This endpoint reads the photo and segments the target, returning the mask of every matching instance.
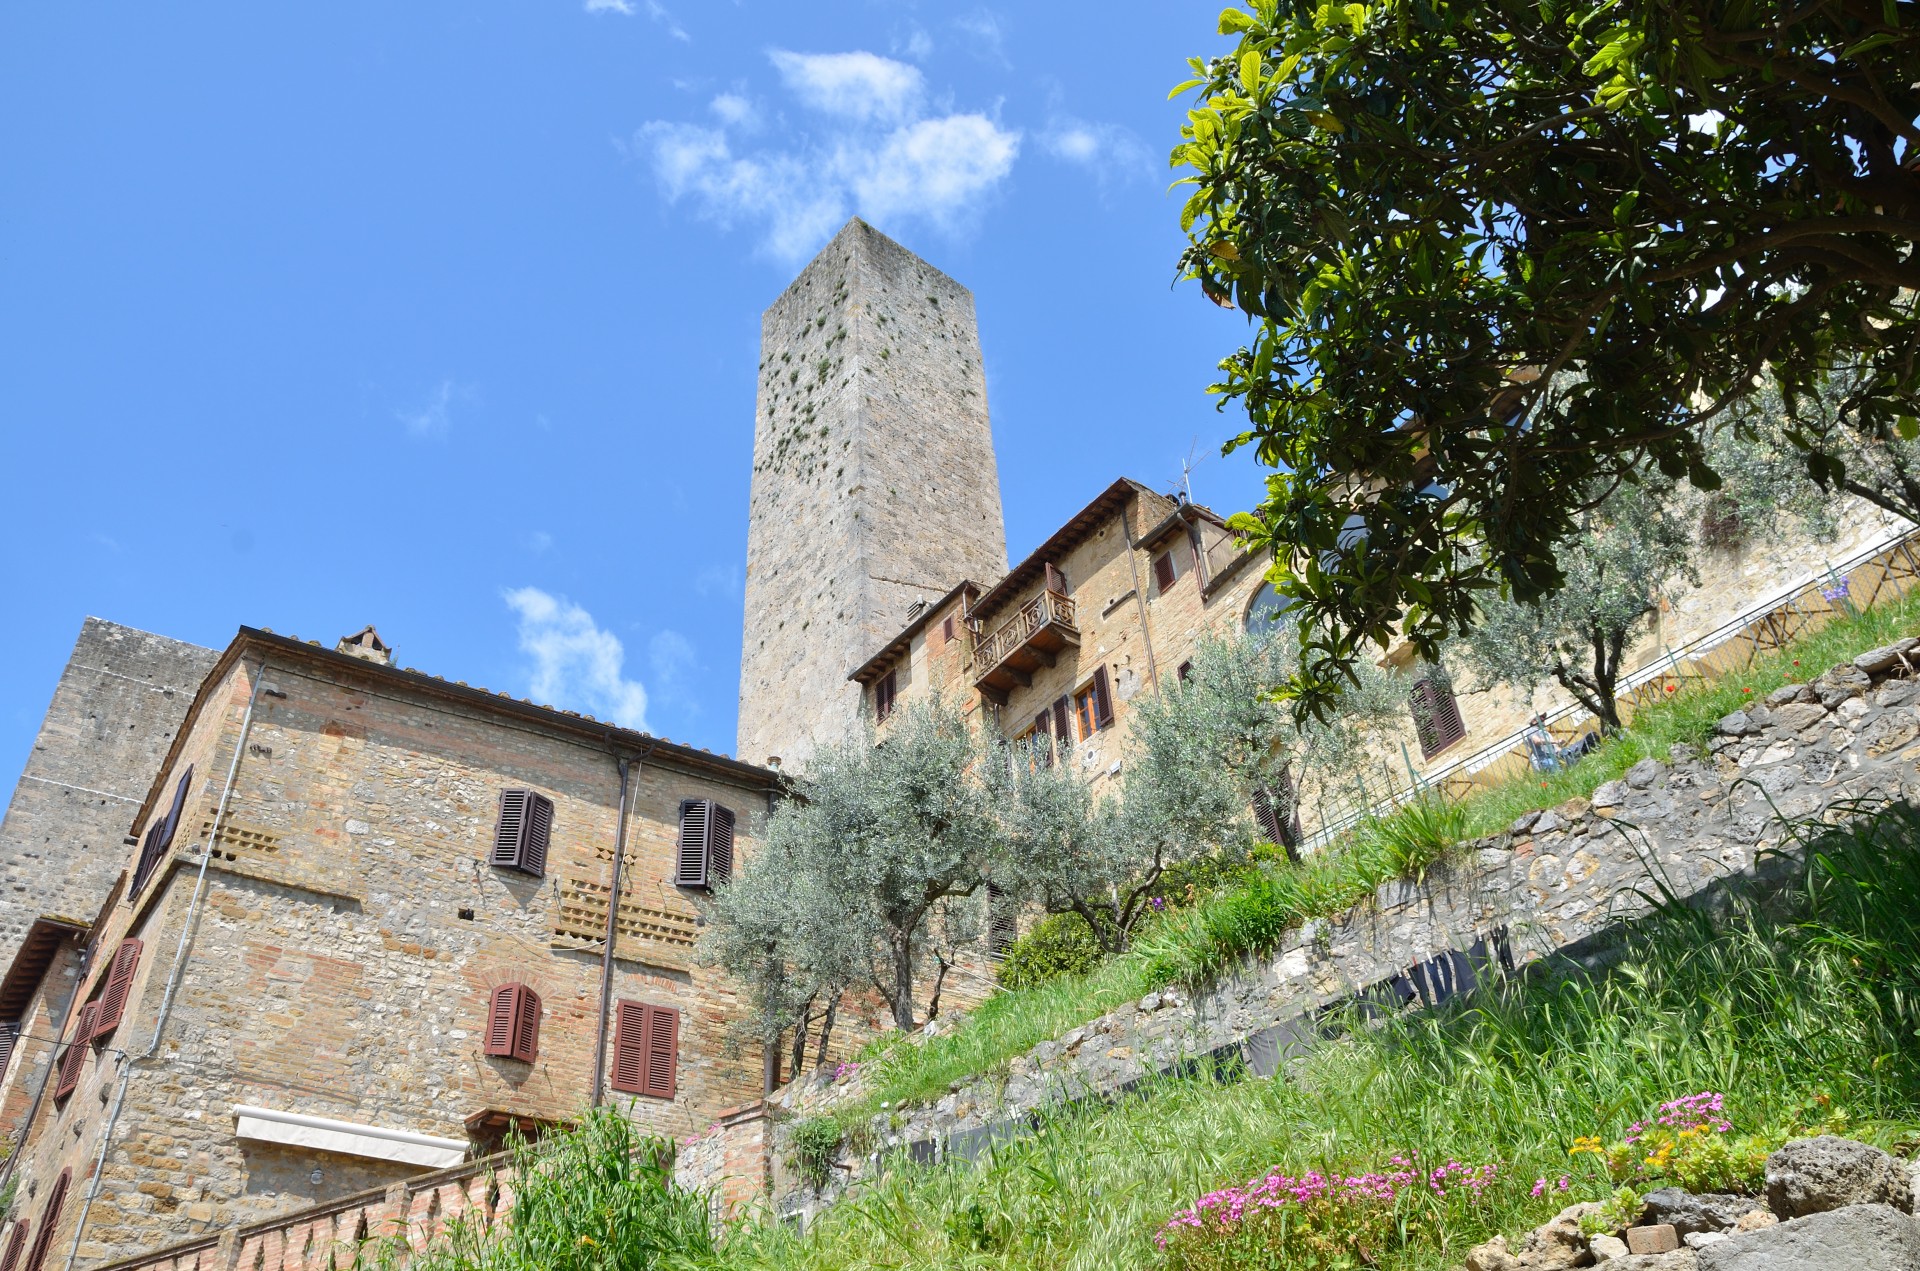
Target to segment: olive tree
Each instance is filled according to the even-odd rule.
[[[740,977],[754,995],[756,1011],[769,1022],[790,1023],[795,1002],[857,984],[872,987],[885,1000],[898,1028],[915,1027],[917,994],[931,967],[933,982],[924,1015],[937,1014],[940,988],[959,948],[978,938],[977,905],[965,901],[984,885],[986,862],[996,847],[996,823],[977,772],[980,753],[959,713],[937,701],[903,707],[881,743],[867,733],[821,750],[770,819],[764,843],[715,899],[714,920],[703,940],[706,958]]]
[[[1219,17],[1231,51],[1192,63],[1195,98],[1172,161],[1194,188],[1181,217],[1190,241],[1180,266],[1210,300],[1248,315],[1250,338],[1223,361],[1214,393],[1247,416],[1235,439],[1271,470],[1265,499],[1242,528],[1278,556],[1275,577],[1313,641],[1296,690],[1302,709],[1324,709],[1352,667],[1404,634],[1428,657],[1473,622],[1488,591],[1501,585],[1521,604],[1538,603],[1570,581],[1568,552],[1602,498],[1652,471],[1708,491],[1719,483],[1708,441],[1735,406],[1769,383],[1794,413],[1843,371],[1848,381],[1835,429],[1789,431],[1816,476],[1841,489],[1857,470],[1853,442],[1920,437],[1920,187],[1911,170],[1920,130],[1920,6],[1828,0],[1641,0],[1615,7],[1542,0],[1251,0]],[[1900,479],[1898,509],[1911,516],[1915,490]]]

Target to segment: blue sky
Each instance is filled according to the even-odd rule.
[[[17,772],[85,614],[219,647],[245,622],[328,642],[373,621],[407,665],[732,751],[759,313],[847,216],[859,213],[972,288],[977,301],[1012,555],[1017,559],[1118,474],[1172,489],[1191,449],[1195,496],[1227,511],[1251,504],[1261,479],[1249,457],[1217,455],[1235,421],[1215,413],[1203,389],[1243,327],[1171,279],[1181,240],[1165,162],[1181,113],[1166,97],[1188,54],[1216,51],[1212,3],[1020,6],[576,0],[473,4],[7,6],[0,22],[0,438],[10,657],[0,667],[0,765]]]

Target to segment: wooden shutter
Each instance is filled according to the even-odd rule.
[[[1013,907],[1007,903],[1005,892],[989,881],[985,886],[987,902],[987,943],[989,956],[997,960],[1003,957],[1017,937],[1017,917]]]
[[[496,867],[511,869],[538,877],[543,876],[554,812],[553,801],[534,791],[526,789],[508,789],[501,791],[495,837],[489,862]]]
[[[511,1057],[529,1063],[534,1062],[538,1053],[538,1038],[541,1020],[542,1004],[540,997],[530,988],[524,985],[518,985],[513,1045]]]
[[[1424,758],[1431,758],[1462,739],[1466,733],[1455,698],[1449,686],[1432,676],[1424,676],[1413,684],[1409,696],[1409,703]]]
[[[1072,712],[1069,698],[1064,695],[1056,700],[1053,707],[1053,731],[1064,755],[1074,741],[1071,718]]]
[[[99,1002],[99,1015],[94,1028],[94,1036],[102,1036],[114,1030],[122,1019],[143,948],[142,942],[137,939],[128,939],[121,942],[114,955]]]
[[[680,806],[680,829],[674,882],[677,887],[704,888],[709,886],[707,871],[707,849],[710,800],[683,800]]]
[[[1049,709],[1042,709],[1036,715],[1032,731],[1028,734],[1030,751],[1033,763],[1042,767],[1050,766],[1053,758],[1053,749],[1050,743],[1051,722]]]
[[[1159,589],[1163,593],[1171,587],[1177,578],[1176,567],[1171,551],[1156,555],[1153,560],[1153,570],[1155,579]]]
[[[147,880],[171,847],[191,784],[194,773],[193,765],[189,765],[176,787],[175,795],[167,815],[150,826],[144,838],[130,893],[137,896]]]
[[[646,1056],[646,1004],[620,999],[616,1004],[616,1018],[611,1086],[617,1091],[633,1094],[645,1094]]]
[[[20,1035],[21,1027],[19,1022],[0,1024],[0,1078],[3,1078]],[[0,1271],[4,1271],[4,1267],[0,1265]]]
[[[884,722],[893,713],[897,692],[897,684],[895,672],[891,669],[875,684],[874,693],[875,722]]]
[[[1063,573],[1049,562],[1045,567],[1045,586],[1047,590],[1062,594],[1066,593],[1067,589],[1066,580]]]
[[[727,807],[710,802],[707,861],[707,875],[710,887],[731,881],[736,813]]]
[[[1295,850],[1302,836],[1297,811],[1297,801],[1289,772],[1283,769],[1272,786],[1254,789],[1252,801],[1255,818],[1264,838],[1287,849],[1290,858],[1299,859]]]
[[[56,1231],[73,1171],[69,1168],[62,1170],[50,1190],[28,1258],[22,1271],[41,1271]]]
[[[6,1244],[4,1254],[0,1256],[0,1271],[18,1271],[23,1247],[32,1225],[30,1219],[22,1218],[15,1224]]]
[[[943,644],[950,643],[954,640],[956,632],[955,619],[951,614],[942,621],[942,636]]]
[[[1106,666],[1102,665],[1096,668],[1093,681],[1095,718],[1096,729],[1104,729],[1113,723],[1112,703]]]
[[[492,989],[489,1000],[489,1013],[483,1044],[483,1054],[490,1056],[513,1057],[516,1042],[517,1026],[516,1016],[521,986],[517,984],[505,984]]]
[[[646,1009],[645,1084],[644,1094],[668,1100],[674,1098],[677,1085],[677,1043],[680,1013],[677,1009],[648,1005]]]
[[[69,1096],[77,1087],[89,1049],[88,1044],[93,1036],[99,1012],[99,1003],[90,1001],[82,1007],[67,1045],[59,1060],[54,1098],[58,1100]]]

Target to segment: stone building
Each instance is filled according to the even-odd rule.
[[[847,671],[890,635],[911,603],[936,600],[961,578],[998,578],[1006,569],[1004,527],[974,307],[971,292],[858,219],[850,221],[763,314],[751,493],[737,754],[801,767],[816,743],[843,739],[858,726],[858,693],[846,683]]]
[[[731,1035],[739,1007],[728,984],[690,959],[708,885],[753,849],[777,786],[772,772],[697,749],[392,666],[371,629],[332,650],[244,627],[206,677],[169,746],[149,766],[116,886],[88,915],[79,993],[56,959],[27,993],[28,1034],[65,1041],[54,1066],[13,1063],[6,1092],[35,1106],[14,1164],[19,1269],[96,1262],[401,1179],[496,1144],[510,1124],[533,1133],[607,1097],[646,1129],[678,1140],[763,1090],[761,1055]],[[614,948],[606,944],[617,857],[621,860]]]

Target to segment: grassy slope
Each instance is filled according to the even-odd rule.
[[[1837,621],[1758,661],[1741,674],[1692,685],[1638,712],[1630,726],[1565,773],[1521,778],[1479,793],[1453,808],[1413,807],[1377,823],[1298,866],[1273,869],[1250,879],[1247,886],[1167,918],[1142,938],[1138,948],[1083,977],[1072,977],[1034,988],[996,994],[952,1033],[921,1044],[898,1044],[873,1066],[867,1097],[836,1113],[845,1125],[863,1122],[881,1108],[937,1098],[953,1083],[991,1071],[1039,1044],[1167,983],[1203,981],[1244,955],[1272,948],[1289,928],[1308,918],[1339,913],[1367,898],[1383,880],[1416,871],[1453,841],[1498,832],[1523,813],[1584,796],[1647,756],[1667,761],[1670,745],[1703,743],[1720,717],[1786,683],[1805,680],[1865,649],[1891,642],[1920,626],[1920,591],[1855,617]]]
[[[821,1271],[872,1267],[1139,1268],[1160,1262],[1150,1238],[1168,1216],[1205,1191],[1276,1167],[1369,1167],[1400,1151],[1431,1161],[1497,1162],[1502,1173],[1482,1204],[1433,1213],[1423,1236],[1382,1264],[1421,1271],[1457,1263],[1468,1248],[1498,1229],[1517,1234],[1571,1199],[1600,1199],[1597,1180],[1562,1196],[1531,1197],[1532,1180],[1570,1172],[1567,1148],[1577,1135],[1618,1136],[1663,1101],[1705,1089],[1720,1090],[1739,1129],[1790,1125],[1819,1093],[1853,1114],[1858,1137],[1909,1142],[1920,1119],[1920,1041],[1911,948],[1920,946],[1920,821],[1895,814],[1825,845],[1818,888],[1799,891],[1793,912],[1715,922],[1681,909],[1638,923],[1623,961],[1604,978],[1514,985],[1457,1013],[1420,1016],[1322,1048],[1290,1082],[1167,1083],[1149,1100],[1068,1114],[1039,1135],[980,1164],[895,1172],[822,1217],[803,1238],[779,1227],[746,1227],[728,1241],[719,1264],[742,1271]]]

